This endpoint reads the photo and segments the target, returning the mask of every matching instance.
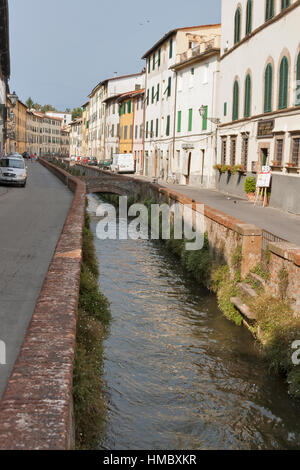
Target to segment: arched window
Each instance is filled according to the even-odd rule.
[[[233,110],[232,119],[233,121],[238,120],[239,116],[239,85],[237,79],[234,84],[233,95]]]
[[[290,6],[290,0],[281,0],[281,9],[283,10]]]
[[[266,9],[265,20],[267,21],[272,18],[273,18],[274,14],[274,0],[266,0]]]
[[[238,43],[240,41],[241,37],[241,9],[239,8],[237,8],[235,15],[235,20],[234,39],[234,44]]]
[[[247,5],[246,23],[246,35],[249,35],[252,31],[252,0],[248,0]]]
[[[296,102],[296,106],[300,106],[300,54],[299,52],[298,56],[296,68]]]
[[[251,116],[251,101],[252,95],[251,97],[252,92],[251,87],[251,78],[249,74],[248,74],[245,81],[245,93],[244,112],[244,117],[247,118]]]
[[[264,104],[264,111],[265,113],[273,111],[272,110],[272,104],[273,84],[273,69],[271,64],[269,63],[266,68],[265,75],[265,83]]]
[[[288,104],[288,81],[289,69],[288,60],[285,56],[283,58],[280,65],[279,87],[279,106],[278,104],[279,109],[283,109],[287,108]]]

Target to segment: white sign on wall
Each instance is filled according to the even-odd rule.
[[[261,173],[258,175],[257,184],[257,188],[269,188],[271,184],[271,176],[272,178],[271,172],[267,173]]]

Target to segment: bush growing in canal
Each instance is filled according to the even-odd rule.
[[[101,432],[105,423],[106,413],[105,401],[102,392],[101,374],[103,363],[103,340],[105,336],[105,327],[109,324],[110,316],[109,303],[99,290],[98,283],[98,267],[90,224],[89,216],[86,214],[85,225],[83,232],[83,260],[80,286],[78,318],[74,368],[73,391],[75,419],[76,445],[78,449],[90,449],[95,448]]]
[[[216,293],[218,299],[218,303],[220,308],[227,318],[235,323],[236,325],[241,326],[243,319],[241,315],[235,308],[230,299],[238,295],[238,290],[236,282],[231,278],[230,268],[226,265],[227,266],[216,267],[212,268],[211,274],[210,285],[211,289]]]

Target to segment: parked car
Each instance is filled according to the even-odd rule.
[[[11,155],[4,158],[0,159],[0,183],[7,184],[19,185],[25,188],[27,180],[27,171],[25,163],[23,157],[15,156],[16,155]]]
[[[131,174],[135,173],[135,162],[134,155],[132,154],[127,153],[125,154],[115,154],[113,160],[113,162],[111,166],[111,170],[114,172],[122,174]]]

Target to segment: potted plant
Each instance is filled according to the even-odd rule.
[[[222,165],[221,164],[217,164],[213,166],[213,169],[219,171],[221,174]]]
[[[233,175],[239,172],[242,173],[244,173],[244,170],[243,165],[239,164],[236,165],[231,168],[231,174],[233,174]]]
[[[255,198],[256,186],[256,178],[254,177],[247,177],[245,181],[244,189],[247,195],[247,197],[250,202],[254,202]]]
[[[230,167],[229,165],[223,165],[221,168],[221,173],[225,174],[225,173],[229,171]]]
[[[279,166],[279,162],[275,160],[274,162],[273,160],[273,166]]]
[[[292,168],[294,167],[294,164],[292,162],[288,162],[286,165],[287,167]]]

